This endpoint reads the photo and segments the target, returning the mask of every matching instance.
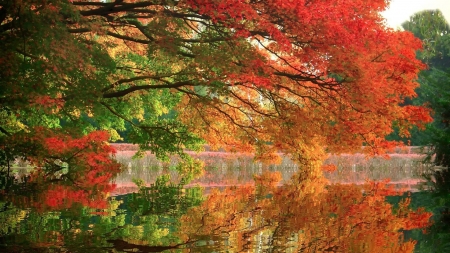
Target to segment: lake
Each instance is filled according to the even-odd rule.
[[[419,162],[420,156],[413,154],[391,154],[390,161],[379,158],[367,159],[359,155],[330,156],[326,163],[334,163],[337,167],[336,171],[324,173],[325,177],[317,176],[299,168],[286,157],[277,165],[265,165],[253,162],[251,156],[212,152],[205,152],[197,156],[206,163],[206,171],[201,178],[185,184],[173,169],[174,162],[161,163],[150,154],[140,159],[131,160],[132,151],[120,151],[116,158],[125,165],[125,170],[115,180],[116,187],[107,200],[107,205],[98,207],[93,202],[86,205],[67,199],[59,206],[45,207],[42,203],[49,203],[50,196],[36,195],[33,189],[21,189],[21,198],[3,199],[0,203],[0,252],[413,252],[416,242],[405,236],[405,231],[420,231],[428,226],[431,213],[410,206],[409,199],[402,197],[405,191],[419,191],[422,180],[420,174],[426,169]],[[52,194],[66,195],[63,189]],[[382,180],[389,177],[391,182]],[[397,198],[393,203],[388,199]]]

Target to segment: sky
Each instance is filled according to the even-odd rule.
[[[381,14],[387,19],[387,25],[393,28],[399,28],[403,22],[410,19],[408,18],[415,13],[424,10],[430,10],[439,9],[443,14],[447,21],[450,23],[450,0],[391,0],[390,8]]]

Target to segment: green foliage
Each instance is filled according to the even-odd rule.
[[[411,16],[410,20],[403,23],[402,26],[405,30],[410,31],[417,37],[423,41],[424,50],[418,52],[418,57],[428,63],[431,67],[441,69],[446,69],[450,68],[450,27],[442,13],[438,10],[430,10],[417,13]]]
[[[0,74],[0,142],[7,144],[6,137],[20,133],[33,131],[33,127],[38,126],[49,128],[77,129],[78,134],[85,134],[97,130],[105,130],[109,132],[111,141],[123,140],[124,136],[130,142],[139,144],[143,151],[150,150],[163,160],[173,154],[182,154],[185,148],[197,150],[202,142],[196,135],[187,132],[186,127],[177,120],[177,113],[172,109],[180,102],[181,94],[167,89],[151,89],[143,91],[136,95],[121,94],[116,96],[108,97],[117,90],[122,90],[141,85],[150,85],[189,80],[184,74],[178,77],[174,74],[181,65],[170,54],[170,49],[162,53],[164,47],[154,45],[148,47],[148,55],[122,50],[119,40],[105,40],[101,31],[85,34],[70,33],[67,23],[78,23],[82,26],[95,30],[98,23],[84,20],[79,10],[69,1],[14,1],[1,3],[2,23],[0,30],[0,61],[3,65]],[[168,20],[156,19],[147,27],[153,27],[160,35],[174,36],[187,27],[181,23],[171,32],[165,30]],[[3,167],[7,159],[1,154],[0,162]],[[156,78],[140,78],[143,72]],[[1,152],[5,153],[8,147],[1,147]],[[39,11],[35,10],[37,6],[41,6]],[[128,135],[119,136],[126,131]]]
[[[450,166],[450,68],[447,72],[433,67],[431,70],[422,74],[420,79],[422,84],[421,91],[421,96],[419,97],[422,101],[427,102],[434,111],[434,122],[427,126],[426,132],[430,141],[426,144],[430,144],[432,148],[429,159],[432,159],[436,165],[446,167]],[[430,157],[435,153],[436,157]]]

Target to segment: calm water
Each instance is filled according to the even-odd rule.
[[[427,226],[431,214],[409,207],[407,202],[393,205],[387,201],[390,196],[400,195],[394,187],[385,183],[349,184],[333,184],[321,177],[301,172],[296,166],[287,164],[283,168],[272,166],[252,165],[242,160],[231,162],[221,158],[219,166],[213,166],[196,184],[185,185],[168,166],[161,168],[153,167],[148,160],[134,161],[116,180],[118,187],[104,204],[84,199],[80,191],[68,192],[54,184],[47,194],[38,193],[38,189],[29,189],[25,183],[14,188],[15,197],[3,197],[0,202],[0,252],[412,252],[415,242],[405,238],[404,231],[416,231]],[[131,183],[134,177],[143,179],[140,185]],[[357,170],[354,175],[349,177],[359,179]],[[123,160],[123,164],[129,164],[129,160]],[[332,179],[334,174],[329,174],[328,179]],[[406,179],[415,179],[412,174]],[[147,169],[141,164],[146,162]],[[355,169],[362,171],[361,166]]]
[[[390,159],[377,158],[367,159],[362,155],[350,155],[332,156],[325,162],[337,165],[337,170],[333,172],[325,172],[324,176],[332,183],[350,183],[361,184],[368,180],[379,181],[389,178],[391,183],[411,191],[416,191],[421,187],[420,183],[424,181],[422,174],[427,170],[427,166],[422,163],[422,156],[417,154],[392,154]],[[199,154],[191,154],[206,162],[206,172],[199,178],[193,181],[190,185],[200,185],[209,188],[253,183],[253,175],[260,175],[263,171],[280,172],[283,180],[287,181],[299,170],[298,166],[287,157],[283,157],[281,164],[268,165],[252,161],[253,157],[249,155],[227,153],[223,152],[203,152]],[[156,178],[162,175],[169,174],[174,181],[179,181],[178,173],[172,168],[178,163],[174,159],[166,163],[162,163],[153,156],[148,154],[140,159],[132,159],[134,151],[122,151],[117,154],[117,160],[126,165],[125,171],[116,178],[115,182],[118,187],[114,190],[113,195],[120,195],[138,190],[132,180],[136,178],[142,179],[148,185],[155,182]]]

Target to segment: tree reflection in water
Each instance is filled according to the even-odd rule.
[[[38,212],[34,209],[14,207],[5,200],[0,204],[4,207],[0,212],[0,251],[9,252],[123,252],[127,251],[142,252],[345,252],[413,252],[415,241],[403,241],[403,230],[426,229],[431,214],[421,209],[411,210],[407,199],[400,202],[396,208],[386,202],[386,196],[399,194],[382,182],[372,182],[362,186],[337,184],[327,185],[325,179],[299,173],[289,182],[279,186],[280,174],[267,172],[255,178],[255,184],[213,190],[206,196],[201,188],[185,188],[183,183],[173,185],[167,177],[161,177],[148,188],[138,182],[139,192],[110,199],[108,209],[95,209],[79,206],[52,212]]]

